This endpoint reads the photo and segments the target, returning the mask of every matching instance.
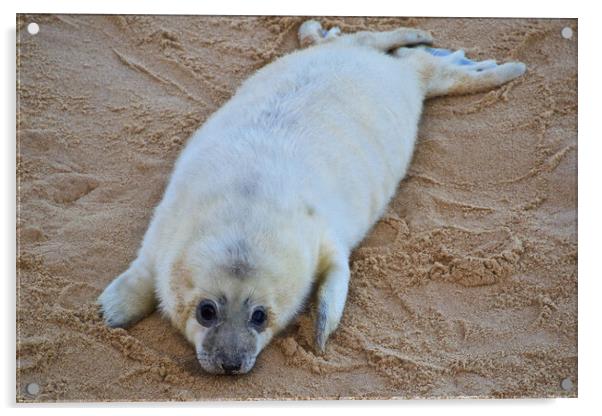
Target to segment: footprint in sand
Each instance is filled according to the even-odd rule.
[[[55,202],[65,204],[75,202],[91,192],[99,186],[99,181],[92,176],[75,173],[60,173],[52,176],[49,182],[54,191],[50,194]]]

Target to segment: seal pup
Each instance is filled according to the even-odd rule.
[[[433,43],[429,32],[406,27],[391,31],[341,34],[337,27],[327,31],[312,19],[299,26],[299,43],[310,47],[290,54],[262,68],[242,85],[233,97],[194,134],[178,159],[163,198],[156,209],[134,262],[103,291],[98,301],[107,324],[115,328],[128,326],[159,308],[194,346],[201,367],[211,373],[239,374],[248,372],[267,343],[302,310],[311,293],[315,293],[315,342],[322,352],[329,336],[338,326],[345,306],[350,275],[349,254],[381,216],[411,160],[424,99],[441,95],[470,93],[492,89],[525,73],[525,64],[514,62],[498,65],[493,61],[476,62],[466,58],[464,53],[426,47],[409,47]]]

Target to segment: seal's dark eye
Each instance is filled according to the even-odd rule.
[[[197,321],[202,325],[206,327],[212,326],[217,320],[217,307],[214,301],[206,299],[201,301],[197,307],[196,314]]]
[[[255,309],[251,316],[251,323],[255,326],[259,327],[263,326],[265,322],[267,319],[267,315],[265,311],[262,307],[257,307],[259,308]]]

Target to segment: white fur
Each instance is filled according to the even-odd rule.
[[[426,96],[477,91],[498,85],[524,73],[524,65],[496,66],[478,73],[465,68],[454,67],[452,60],[437,59],[420,50],[401,48],[392,56],[383,52],[408,44],[431,41],[429,34],[412,28],[380,33],[363,32],[339,37],[336,30],[325,33],[317,22],[309,21],[300,28],[300,39],[319,44],[286,56],[263,68],[243,84],[234,97],[210,118],[191,138],[177,163],[163,199],[157,208],[135,262],[105,290],[100,300],[107,321],[115,326],[139,319],[153,310],[155,290],[166,316],[174,318],[177,302],[170,279],[173,264],[184,255],[200,290],[222,290],[235,294],[251,285],[276,312],[277,328],[282,328],[298,311],[317,275],[324,274],[318,288],[317,342],[322,349],[329,334],[336,329],[344,309],[349,278],[348,255],[382,214],[408,167],[412,156],[423,102]],[[249,283],[215,275],[214,265],[223,261],[225,247],[241,235],[253,243],[252,261],[262,272],[262,278]],[[191,316],[182,330],[198,348],[203,330]],[[272,331],[262,336],[258,351],[268,342]],[[216,282],[208,283],[210,274]]]

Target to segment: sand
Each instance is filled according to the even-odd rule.
[[[401,25],[431,29],[440,47],[465,48],[470,58],[524,61],[529,73],[501,88],[484,94],[430,100],[426,104],[414,160],[386,214],[351,257],[352,279],[345,314],[323,357],[314,353],[311,318],[308,312],[268,346],[249,375],[231,377],[202,373],[190,345],[158,312],[127,330],[106,328],[94,302],[105,286],[133,260],[153,209],[161,197],[174,161],[189,136],[257,69],[297,47],[296,30],[304,17],[191,17],[27,15],[18,18],[18,186],[17,401],[136,401],[232,399],[478,397],[576,397],[577,389],[577,20],[388,18],[319,18],[326,27],[336,24],[344,31],[389,29]],[[40,33],[31,37],[24,28],[31,20],[40,24]],[[562,28],[573,28],[572,39],[561,37]]]

